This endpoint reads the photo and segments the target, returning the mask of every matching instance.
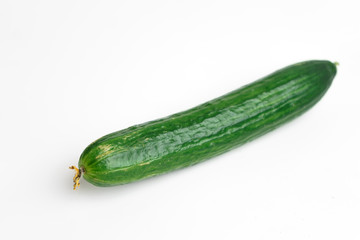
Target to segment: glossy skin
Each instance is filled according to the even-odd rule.
[[[164,118],[131,127],[105,136],[95,141],[86,148],[80,157],[79,166],[83,171],[84,178],[91,183],[98,186],[109,186],[123,184],[135,181],[193,165],[230,150],[256,138],[276,128],[303,113],[317,103],[329,88],[336,73],[336,66],[328,61],[307,61],[290,66],[275,72],[261,79],[225,95],[193,108]]]

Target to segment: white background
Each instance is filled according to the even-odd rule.
[[[358,1],[337,0],[267,1],[76,1],[31,1],[1,0],[0,5],[0,129],[1,162],[0,239],[7,239],[208,239],[360,239],[360,156],[359,152],[360,92],[359,68],[360,52],[360,19]],[[309,112],[278,130],[229,153],[190,168],[129,185],[107,188],[94,187],[83,179],[79,191],[72,191],[73,172],[67,168],[76,164],[83,149],[92,141],[108,133],[184,110],[226,93],[292,63],[311,59],[326,59],[339,62],[338,74],[325,97]]]

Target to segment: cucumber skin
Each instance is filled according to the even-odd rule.
[[[336,74],[336,65],[328,61],[313,60],[295,64],[284,68],[241,88],[191,109],[164,118],[127,128],[107,135],[90,144],[81,155],[78,166],[82,169],[84,178],[89,182],[97,186],[110,186],[128,183],[193,165],[230,150],[256,138],[274,129],[305,112],[319,101],[330,86]]]

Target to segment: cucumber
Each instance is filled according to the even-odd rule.
[[[313,60],[295,64],[284,68],[241,88],[215,99],[188,110],[163,118],[127,128],[107,135],[90,144],[82,153],[77,168],[72,166],[77,172],[74,178],[74,189],[78,188],[81,175],[89,182],[97,186],[111,186],[129,183],[193,165],[223,153],[252,140],[272,130],[302,114],[316,104],[322,97],[330,86],[336,74],[336,65],[328,61]]]

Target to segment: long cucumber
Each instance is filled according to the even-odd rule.
[[[252,140],[276,128],[302,114],[316,104],[328,90],[336,73],[336,65],[328,61],[313,60],[299,63],[286,67],[254,82],[220,97],[185,111],[163,118],[127,128],[107,135],[90,144],[82,153],[77,167],[71,166],[78,172],[74,178],[74,190],[79,186],[79,181],[81,174],[89,182],[97,186],[110,186],[128,183],[193,165],[223,153]]]

